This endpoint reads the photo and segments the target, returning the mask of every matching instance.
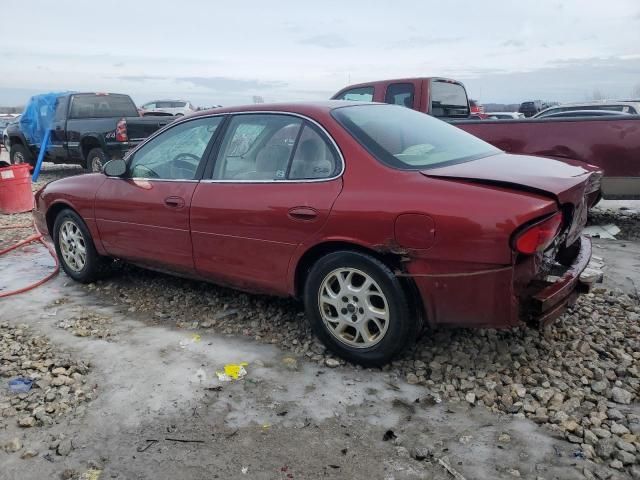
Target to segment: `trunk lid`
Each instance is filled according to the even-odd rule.
[[[571,223],[567,231],[568,243],[576,241],[586,223],[588,206],[587,195],[599,187],[601,174],[596,167],[580,162],[568,160],[558,160],[542,157],[501,153],[475,160],[421,171],[426,177],[466,181],[486,185],[490,185],[543,195],[554,198],[560,206],[571,205]]]
[[[580,162],[567,160],[556,160],[549,158],[501,153],[471,161],[420,171],[424,175],[430,177],[457,180],[464,180],[476,183],[500,186],[517,190],[535,192],[553,197],[560,203],[574,203],[583,196],[591,175],[597,168]],[[575,190],[579,190],[579,194],[577,199]]]

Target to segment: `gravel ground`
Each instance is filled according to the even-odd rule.
[[[637,298],[618,291],[596,288],[591,294],[581,296],[576,306],[544,333],[522,328],[507,331],[455,329],[427,332],[412,351],[383,369],[403,378],[410,384],[423,385],[436,394],[435,401],[465,402],[497,412],[526,417],[564,436],[587,458],[606,463],[621,471],[640,460],[640,412],[635,401],[640,391],[640,325],[640,305]],[[223,335],[245,335],[262,342],[270,343],[319,364],[337,366],[345,363],[325,354],[323,346],[313,340],[300,306],[294,302],[244,294],[198,282],[193,282],[126,267],[109,280],[85,287],[98,295],[126,306],[131,314],[142,313],[156,321],[198,331],[208,330]]]
[[[590,212],[588,225],[599,225],[614,224],[620,228],[621,232],[615,236],[621,240],[640,240],[640,206],[638,201],[617,202],[613,201],[602,201]]]
[[[60,421],[60,417],[69,415],[79,417],[84,415],[86,408],[84,404],[92,399],[94,395],[93,388],[88,381],[91,366],[76,361],[69,355],[53,347],[47,338],[34,334],[27,325],[12,325],[2,322],[0,326],[0,377],[6,380],[18,377],[29,379],[33,382],[29,392],[15,394],[4,388],[0,388],[0,430],[6,429],[8,422],[16,422],[21,428],[28,428],[51,425]],[[18,438],[13,438],[1,446],[8,452],[21,451],[22,445]],[[29,449],[20,452],[23,458],[38,455]],[[65,455],[64,450],[58,454]]]
[[[591,293],[581,296],[577,304],[545,332],[517,329],[507,331],[454,329],[427,332],[414,348],[392,364],[383,369],[385,374],[425,390],[433,403],[458,404],[531,420],[552,434],[563,438],[575,446],[574,457],[584,460],[579,469],[586,478],[640,478],[640,368],[640,303],[636,293],[596,287]],[[129,266],[121,266],[109,279],[83,287],[89,297],[121,307],[130,318],[138,318],[146,323],[183,329],[207,335],[248,337],[261,343],[273,344],[296,359],[304,359],[323,368],[359,369],[331,356],[311,335],[301,306],[293,301],[240,293],[228,289],[145,271]],[[109,317],[79,310],[56,325],[77,335],[113,339],[114,333]],[[591,217],[592,224],[614,223],[622,229],[619,239],[632,241],[640,239],[640,215],[631,210],[610,210],[598,208]],[[21,365],[5,358],[15,343],[16,327],[5,326],[10,334],[4,336],[0,356],[12,375],[37,359],[25,354]],[[34,399],[20,399],[21,410],[30,410],[35,423],[45,423],[33,412],[42,406],[35,398],[47,391],[39,386],[33,391]],[[67,372],[59,374],[73,381],[72,373],[84,375],[87,369],[66,361],[60,364]],[[41,182],[56,176],[77,173],[74,169],[46,170]],[[0,225],[28,222],[28,214],[0,218]],[[0,247],[16,240],[14,232],[0,230]],[[53,368],[36,371],[56,378]],[[92,395],[85,387],[81,396],[83,402]],[[35,375],[34,371],[24,370],[23,374]],[[64,379],[60,388],[69,387]],[[74,398],[70,388],[65,394]],[[46,340],[30,340],[38,344]]]

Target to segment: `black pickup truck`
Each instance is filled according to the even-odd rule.
[[[122,158],[125,153],[160,128],[173,121],[174,117],[141,117],[133,101],[128,95],[107,93],[68,93],[57,97],[50,128],[52,132],[44,160],[55,163],[74,163],[82,165],[89,171],[100,171],[105,162],[113,158]],[[39,143],[30,140],[21,127],[21,122],[8,126],[7,133],[11,163],[24,163],[35,164],[40,147]]]

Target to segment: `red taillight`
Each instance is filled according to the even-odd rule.
[[[123,142],[129,141],[128,140],[127,129],[127,125],[126,120],[123,118],[118,121],[118,122],[116,126],[116,141]]]
[[[546,219],[540,222],[536,223],[517,233],[513,240],[513,247],[520,253],[529,255],[537,252],[544,251],[553,241],[558,234],[562,223],[563,218],[561,211]]]

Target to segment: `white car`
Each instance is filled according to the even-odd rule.
[[[534,118],[542,118],[562,112],[579,111],[590,110],[588,111],[603,110],[613,112],[619,112],[623,114],[631,114],[633,115],[640,114],[640,101],[636,100],[623,100],[619,101],[615,100],[600,100],[598,101],[564,104],[545,109],[534,116]]]
[[[522,119],[526,117],[523,113],[515,112],[488,112],[487,114],[486,112],[487,118],[488,119]]]
[[[183,116],[191,113],[197,111],[197,109],[191,102],[182,100],[159,100],[155,101],[149,102],[140,107],[141,113],[143,116],[157,114],[157,113],[178,116]]]

